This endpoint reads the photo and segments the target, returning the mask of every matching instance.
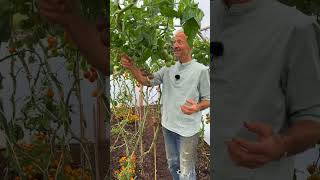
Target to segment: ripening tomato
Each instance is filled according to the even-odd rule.
[[[97,97],[99,94],[99,92],[97,88],[96,90],[94,90],[91,94],[92,97]]]
[[[47,39],[48,44],[48,48],[51,49],[56,47],[57,45],[57,39],[55,37],[49,36]]]
[[[10,55],[11,54],[13,54],[17,52],[17,49],[14,47],[13,47],[9,48]]]
[[[54,96],[54,92],[50,89],[47,90],[47,95],[46,93],[47,97],[52,98]]]

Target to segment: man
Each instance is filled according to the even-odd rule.
[[[108,43],[106,29],[107,28],[106,19],[103,19],[96,27],[88,22],[83,18],[76,12],[76,1],[72,0],[38,0],[39,10],[40,14],[48,19],[52,23],[54,23],[62,25],[68,34],[75,43],[83,55],[87,58],[89,63],[93,66],[98,69],[102,72],[107,75],[109,74],[109,64],[107,51],[107,47]]]
[[[212,125],[213,139],[213,179],[224,180],[267,180],[271,179],[292,180],[294,168],[294,155],[313,146],[320,138],[320,62],[319,58],[320,32],[319,27],[313,18],[305,16],[294,8],[286,6],[274,0],[216,0],[211,6],[214,13],[212,17],[213,37],[216,41],[222,42],[224,51],[221,56],[214,59],[212,76],[214,107],[212,111],[214,121]]]
[[[178,60],[172,67],[165,67],[153,74],[152,80],[149,80],[134,64],[132,59],[125,55],[122,57],[121,62],[123,67],[127,68],[142,85],[149,86],[155,86],[163,83],[163,94],[162,99],[163,105],[161,122],[163,129],[168,166],[174,180],[192,180],[196,179],[195,165],[196,157],[196,149],[198,141],[201,118],[201,110],[208,108],[210,104],[209,101],[210,97],[209,82],[209,75],[208,68],[192,59],[192,50],[187,42],[187,36],[182,32],[178,32],[174,38],[173,51],[175,56]]]

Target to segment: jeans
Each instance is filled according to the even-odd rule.
[[[196,180],[196,176],[195,167],[197,151],[197,146],[199,138],[199,133],[196,134],[190,137],[185,137],[181,136],[178,134],[168,130],[166,128],[162,128],[165,144],[166,154],[168,165],[168,167],[173,178],[173,180]]]

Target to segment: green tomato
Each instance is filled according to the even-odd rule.
[[[55,57],[59,56],[59,54],[57,48],[54,48],[52,51],[52,56]]]
[[[166,62],[169,61],[168,55],[169,55],[167,50],[166,49],[162,49],[161,54],[161,58],[165,60]]]
[[[115,72],[119,71],[120,67],[118,66],[114,66],[113,68]]]
[[[17,29],[21,28],[21,23],[26,20],[30,18],[26,15],[18,13],[17,13],[13,15],[13,21],[12,23],[13,29]]]
[[[73,71],[73,63],[68,63],[67,68],[68,71]]]

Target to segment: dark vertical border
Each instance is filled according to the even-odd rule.
[[[107,171],[106,174],[105,179],[111,179],[111,170],[110,166],[111,162],[110,143],[110,121],[111,117],[110,102],[110,71],[109,72],[106,78],[106,104],[109,105],[105,108],[107,108],[106,120],[108,121],[104,124],[106,124],[106,135],[107,145],[106,149],[107,157],[107,168],[106,166]],[[107,69],[110,70],[110,40],[110,2],[109,0],[105,0],[106,8],[106,14],[105,12],[106,18],[106,41],[107,50],[106,55],[107,65]]]
[[[213,110],[213,90],[214,86],[213,81],[211,75],[212,77],[213,65],[213,59],[212,42],[214,38],[213,35],[213,31],[214,27],[212,27],[213,23],[213,12],[214,8],[212,6],[212,2],[215,0],[210,0],[210,55],[211,59],[210,68],[210,179],[213,179],[213,171],[214,173],[213,165],[214,161],[213,163],[214,150],[212,137],[213,135],[213,113],[214,113]]]

